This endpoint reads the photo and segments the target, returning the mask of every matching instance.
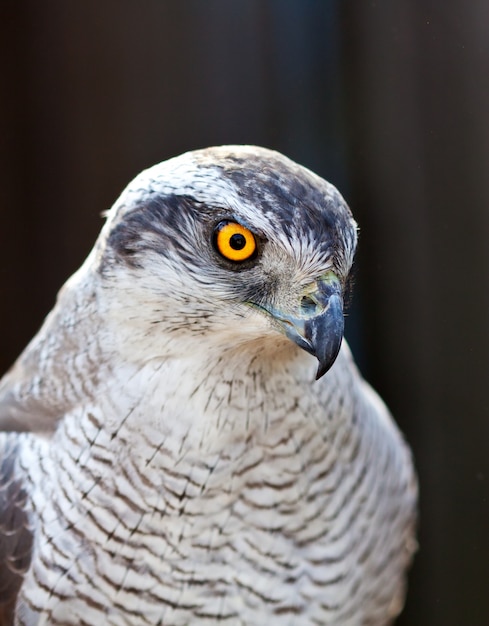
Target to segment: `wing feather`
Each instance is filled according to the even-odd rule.
[[[0,435],[0,626],[7,626],[13,623],[16,600],[25,573],[30,565],[33,541],[33,536],[27,512],[27,503],[28,495],[22,480],[16,473],[16,462],[19,448],[18,435]]]

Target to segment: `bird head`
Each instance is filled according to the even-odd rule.
[[[343,297],[356,246],[356,225],[345,202],[333,185],[278,153],[267,149],[248,146],[223,146],[190,152],[147,169],[133,180],[112,208],[92,256],[103,292],[115,286],[103,303],[104,316],[125,329],[138,345],[150,345],[155,356],[180,338],[203,346],[207,340],[235,346],[265,339],[279,343],[286,338],[318,359],[317,377],[322,376],[334,362],[341,345],[343,334]]]

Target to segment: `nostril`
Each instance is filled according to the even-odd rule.
[[[308,296],[303,296],[301,300],[301,311],[306,314],[311,314],[315,312],[317,307],[317,303],[310,297]]]

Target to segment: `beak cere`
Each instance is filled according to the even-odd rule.
[[[330,272],[317,281],[313,290],[309,290],[303,299],[304,304],[297,315],[290,315],[277,311],[273,311],[273,316],[282,328],[288,338],[292,340],[300,347],[317,358],[319,362],[316,379],[322,377],[332,366],[340,350],[343,337],[344,327],[342,292],[340,283],[334,273]]]

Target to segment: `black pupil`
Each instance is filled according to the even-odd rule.
[[[246,243],[246,238],[241,234],[233,234],[230,239],[229,242],[230,247],[235,250],[241,250],[245,247]]]

